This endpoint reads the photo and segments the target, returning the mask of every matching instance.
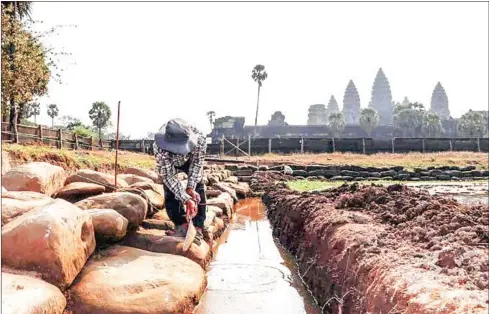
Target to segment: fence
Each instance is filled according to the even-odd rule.
[[[76,149],[86,149],[90,150],[97,149],[108,149],[112,148],[112,141],[102,141],[102,146],[100,146],[100,142],[92,137],[82,137],[70,132],[63,131],[62,129],[47,128],[40,125],[36,126],[17,125],[18,142],[22,144],[42,144],[59,148]],[[10,131],[8,123],[2,123],[1,128],[2,137],[2,142],[13,142],[13,133]]]
[[[207,144],[207,154],[212,155],[245,156],[246,154],[255,155],[270,153],[284,154],[291,153],[318,153],[347,152],[368,154],[381,153],[432,152],[455,151],[489,152],[489,138],[395,138],[387,140],[383,139],[360,138],[254,138],[249,139],[229,139],[223,140],[219,143],[211,144]],[[121,140],[118,147],[123,150],[145,152],[151,154],[153,153],[153,140]],[[235,148],[239,146],[239,150]]]
[[[385,152],[397,153],[420,152],[464,151],[489,152],[489,138],[453,138],[393,138],[388,140],[384,139],[367,138],[266,138],[226,139],[214,144],[208,144],[206,152],[210,155],[223,155],[234,156],[257,155],[269,153],[285,154],[290,153],[318,153],[347,152],[369,154]],[[75,134],[58,129],[47,128],[40,126],[32,126],[18,125],[18,137],[20,143],[41,143],[59,148],[78,149],[108,149],[115,148],[115,141],[102,141],[102,147],[92,137],[80,137]],[[153,140],[119,140],[119,149],[123,150],[149,153],[153,154]],[[12,136],[7,123],[2,123],[2,142],[12,141]]]

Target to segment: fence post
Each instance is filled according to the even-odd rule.
[[[391,141],[392,153],[395,153],[395,143],[394,145],[395,141],[395,138],[392,138]]]
[[[301,141],[301,154],[305,153],[304,152],[304,139],[302,136]]]
[[[141,141],[140,147],[141,145],[140,150],[140,151],[144,153],[145,151],[145,142],[143,138]]]
[[[220,158],[223,158],[224,154],[224,135],[222,135],[220,146]]]
[[[425,138],[423,138],[422,141],[422,153],[425,153]]]
[[[78,136],[77,133],[74,133],[75,149],[76,150],[80,149],[79,148]]]
[[[480,143],[480,139],[478,136],[477,141],[477,148],[478,152],[481,152]]]
[[[366,138],[362,138],[362,150],[363,154],[366,154],[365,139]]]
[[[62,139],[63,141],[62,134],[62,130],[60,129],[58,129],[58,140],[59,142],[58,147],[61,149],[63,146],[63,144]]]
[[[268,140],[268,152],[270,155],[271,151],[272,140],[270,137]]]
[[[40,125],[38,126],[39,130],[39,140],[42,145],[43,142],[43,138],[42,131],[43,133],[42,126],[43,125]]]
[[[332,141],[332,148],[334,154],[335,151],[335,140],[333,136]]]
[[[450,139],[449,142],[450,151],[453,151],[453,146],[452,139]]]
[[[248,135],[248,155],[251,156],[251,135]]]
[[[239,142],[240,144],[239,139],[239,137],[237,137],[236,142],[236,147],[237,147],[235,151],[235,153],[236,161],[238,158],[239,151],[238,149],[240,145]]]

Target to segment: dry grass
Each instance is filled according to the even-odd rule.
[[[290,164],[314,164],[337,165],[354,165],[368,167],[380,167],[403,166],[407,169],[420,168],[432,166],[467,166],[471,165],[475,166],[479,169],[487,170],[489,168],[488,153],[462,152],[442,152],[440,153],[409,153],[403,154],[381,153],[369,155],[346,153],[299,154],[282,155],[274,154],[268,154],[261,156],[252,157],[252,163],[267,164],[283,163]]]
[[[11,144],[2,144],[2,155],[8,154],[11,164],[14,165],[21,163],[38,161],[47,162],[60,166],[67,170],[74,170],[84,168],[88,168],[100,171],[106,171],[113,170],[115,166],[115,152],[103,151],[96,151],[80,150],[76,151],[63,149],[58,149],[45,146],[27,146]],[[119,169],[123,169],[127,167],[134,166],[149,169],[153,169],[155,164],[153,156],[145,154],[135,153],[120,150],[118,158]]]

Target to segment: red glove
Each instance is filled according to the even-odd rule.
[[[197,213],[197,206],[196,202],[192,199],[185,201],[186,216],[187,220],[187,221],[195,217]]]

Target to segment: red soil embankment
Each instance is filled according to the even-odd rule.
[[[301,275],[325,312],[343,313],[488,313],[488,277],[489,209],[485,206],[465,206],[452,199],[428,195],[427,191],[418,191],[397,184],[389,187],[371,186],[361,186],[353,184],[322,192],[300,193],[285,189],[270,190],[263,197],[276,238],[297,257]]]

